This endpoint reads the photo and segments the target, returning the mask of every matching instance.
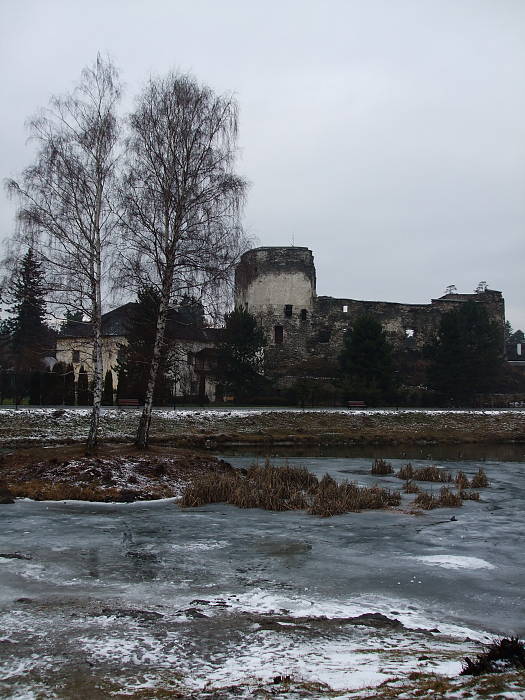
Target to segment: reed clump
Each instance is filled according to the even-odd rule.
[[[419,486],[413,481],[414,480],[408,479],[405,484],[404,488],[403,489],[404,493],[409,494],[416,494],[421,492],[421,490]]]
[[[424,510],[429,510],[437,508],[450,507],[458,507],[462,506],[463,500],[461,493],[452,491],[449,487],[443,486],[437,495],[433,493],[425,492],[421,491],[416,497],[413,502],[413,505]]]
[[[326,517],[349,512],[358,512],[365,509],[380,509],[398,506],[401,501],[400,491],[391,491],[375,485],[371,487],[361,487],[354,483],[345,482],[337,483],[331,476],[326,475],[320,480],[305,469],[287,466],[277,467],[268,463],[263,466],[253,465],[247,469],[220,474],[212,473],[201,475],[185,488],[181,501],[181,507],[196,507],[211,503],[223,502],[243,508],[258,508],[274,511],[297,510],[307,510],[310,514]]]
[[[371,474],[376,475],[386,475],[393,474],[394,470],[391,464],[381,458],[375,459],[371,469]]]
[[[369,487],[360,487],[352,482],[337,483],[332,477],[326,474],[319,483],[319,486],[309,509],[309,513],[322,517],[329,517],[350,512],[358,512],[369,509],[382,509],[399,506],[401,501],[401,492],[382,488],[376,485]]]
[[[396,476],[399,478],[406,480],[407,478],[419,481],[425,481],[443,483],[448,483],[452,481],[452,475],[447,471],[434,466],[430,466],[414,469],[410,463],[404,468],[402,467]]]
[[[460,490],[460,495],[462,499],[463,500],[467,500],[478,501],[480,500],[480,496],[479,492],[473,491]]]
[[[480,467],[478,471],[473,477],[470,484],[472,488],[485,488],[489,486],[488,478],[485,471]]]
[[[456,475],[454,480],[457,487],[461,490],[467,489],[471,487],[471,482],[463,471],[459,471]]]

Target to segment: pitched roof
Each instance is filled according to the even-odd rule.
[[[202,316],[190,308],[183,307],[169,309],[168,322],[171,336],[176,339],[206,342],[217,342],[220,329],[209,328],[202,325]],[[102,315],[102,336],[126,336],[130,325],[133,311],[139,304],[130,302]],[[83,337],[91,337],[92,329],[89,322],[69,321],[60,331],[59,336],[72,338]]]

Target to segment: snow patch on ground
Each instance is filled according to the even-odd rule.
[[[480,558],[464,556],[442,555],[430,555],[428,556],[419,556],[414,558],[423,563],[432,566],[437,566],[448,569],[466,569],[470,570],[485,569],[495,569],[494,565]]]

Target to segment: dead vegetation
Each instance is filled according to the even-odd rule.
[[[394,473],[392,465],[388,462],[380,458],[375,459],[371,469],[371,474],[376,475],[388,475]]]
[[[414,500],[413,505],[414,505],[424,510],[429,510],[437,508],[452,507],[458,507],[462,506],[463,500],[461,493],[456,493],[444,485],[440,490],[438,494],[430,493],[421,491]]]
[[[397,478],[405,480],[426,481],[442,483],[448,483],[452,481],[452,475],[447,471],[434,466],[430,466],[418,468],[414,468],[411,463],[409,463],[401,468],[396,475]]]
[[[489,673],[504,673],[513,670],[517,670],[521,671],[525,670],[525,643],[516,636],[509,636],[511,637],[497,639],[486,645],[483,651],[473,660],[468,657],[465,658],[465,662],[460,675],[472,675],[477,676]]]
[[[362,487],[350,482],[337,483],[330,475],[325,475],[320,481],[312,474],[303,468],[285,466],[277,467],[268,463],[264,466],[253,465],[247,470],[224,474],[219,477],[205,474],[187,487],[182,496],[181,507],[194,507],[212,503],[223,502],[243,508],[260,508],[273,511],[298,510],[307,510],[310,514],[325,517],[368,509],[381,509],[399,506],[402,498],[400,492],[387,490],[376,485],[369,487]]]
[[[0,476],[3,486],[15,497],[24,497],[36,500],[81,500],[105,502],[128,502],[180,496],[183,487],[194,478],[204,473],[220,474],[233,469],[229,464],[210,456],[189,451],[153,449],[146,454],[131,447],[124,450],[122,446],[109,446],[99,449],[95,455],[87,455],[79,445],[44,450],[24,450],[2,457],[0,464]]]

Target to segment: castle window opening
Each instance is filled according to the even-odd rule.
[[[293,309],[293,305],[288,304],[284,306],[284,313],[285,317],[292,317]]]
[[[343,305],[342,309],[343,313],[348,313],[348,305]]]
[[[318,342],[321,343],[329,343],[331,338],[331,330],[326,328],[320,330],[318,336]]]
[[[410,328],[405,329],[406,338],[411,338],[413,337],[415,332],[414,329]]]
[[[274,336],[275,344],[281,344],[283,343],[284,335],[284,331],[283,326],[275,326],[274,329]]]
[[[75,363],[79,363],[80,361],[80,351],[78,350],[73,350],[72,353],[72,362]]]
[[[306,321],[307,319],[307,311],[306,309],[302,309],[300,313],[300,317],[301,321]]]

